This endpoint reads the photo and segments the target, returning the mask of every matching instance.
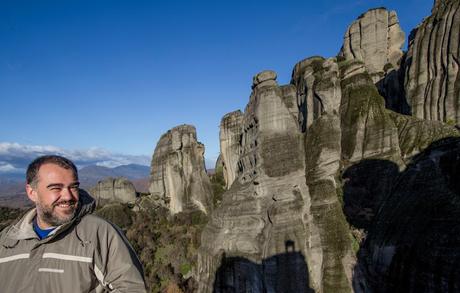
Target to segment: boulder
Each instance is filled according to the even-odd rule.
[[[98,182],[96,186],[90,189],[91,195],[95,198],[98,205],[103,205],[109,203],[134,203],[136,200],[136,191],[134,186],[132,182],[125,178],[121,177],[115,178],[109,177]]]

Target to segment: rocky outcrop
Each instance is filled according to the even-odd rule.
[[[199,255],[199,270],[200,292],[242,292],[241,290],[260,292],[260,288],[264,288],[270,292],[290,288],[296,292],[332,290],[344,291],[349,290],[351,281],[351,246],[344,218],[340,208],[333,178],[339,167],[340,147],[336,149],[335,164],[332,169],[328,163],[329,157],[328,145],[341,142],[335,137],[316,151],[311,150],[310,160],[305,161],[306,152],[304,138],[299,126],[299,115],[292,112],[297,107],[295,97],[296,89],[295,85],[277,86],[275,72],[265,71],[255,76],[250,100],[244,112],[240,154],[238,162],[237,178],[229,190],[224,194],[221,206],[213,214],[202,235],[202,244]],[[339,129],[340,121],[337,114],[325,117],[324,128]],[[310,182],[312,190],[310,194],[305,175],[307,165],[311,176]],[[329,190],[325,196],[323,189]],[[312,135],[313,143],[316,136]],[[322,123],[318,128],[323,129]]]
[[[355,59],[364,62],[366,68],[375,83],[383,78],[384,72],[399,68],[401,57],[404,55],[401,49],[405,41],[405,37],[404,33],[401,29],[398,18],[395,11],[389,11],[384,8],[378,8],[370,10],[362,15],[350,25],[344,37],[344,42],[341,50],[339,54],[347,60]]]
[[[237,164],[240,152],[240,143],[242,132],[242,122],[243,116],[242,112],[238,110],[227,114],[222,118],[220,125],[220,157],[222,165],[223,173],[227,189],[229,189],[231,185],[234,181],[236,177],[237,169]]]
[[[349,26],[344,38],[344,43],[338,57],[347,60],[355,60],[362,61],[373,82],[377,85],[379,93],[385,98],[385,104],[387,108],[402,114],[410,114],[410,108],[406,100],[403,87],[404,81],[404,70],[400,67],[404,65],[404,55],[401,49],[404,43],[405,36],[399,24],[399,21],[395,11],[389,11],[384,8],[378,8],[370,10],[362,15]]]
[[[453,178],[457,176],[458,143],[425,149],[436,141],[459,135],[455,128],[439,121],[428,121],[400,114],[408,112],[409,106],[403,103],[404,93],[402,87],[406,60],[401,51],[404,38],[395,13],[379,8],[365,13],[348,29],[340,56],[335,58],[310,57],[295,65],[290,85],[278,86],[274,71],[264,71],[254,77],[250,99],[243,113],[230,113],[222,119],[221,139],[233,142],[221,145],[222,158],[224,152],[231,153],[236,164],[233,183],[228,185],[220,206],[213,213],[202,234],[195,277],[199,280],[199,292],[351,292],[402,292],[426,288],[457,288],[458,273],[454,266],[459,263],[457,233],[459,207],[454,204],[451,211],[447,203],[456,200],[452,194],[445,196],[447,187],[458,191]],[[434,12],[449,7],[451,1],[438,2]],[[439,234],[428,225],[435,227],[456,225],[451,233],[442,227]],[[420,183],[424,190],[417,187],[415,182],[431,179],[433,184]],[[442,185],[438,194],[430,195],[437,185]],[[430,263],[429,257],[440,260],[439,264]],[[427,227],[429,235],[423,235],[421,227]],[[418,238],[426,239],[429,244],[419,243]],[[431,244],[436,248],[433,253],[427,250]],[[408,195],[406,189],[412,190],[414,194]],[[436,237],[445,237],[441,240],[436,243]],[[425,273],[429,280],[422,281]],[[418,193],[422,194],[422,200],[418,200]],[[435,273],[437,266],[443,271]],[[405,220],[405,209],[409,217]]]
[[[398,178],[390,192],[381,205],[365,242],[361,248],[354,274],[354,292],[456,292],[460,290],[460,272],[458,268],[460,261],[460,189],[458,180],[460,173],[460,139],[455,138],[437,141],[412,160],[407,169],[400,173],[394,168],[395,174]]]
[[[90,194],[94,197],[96,201],[98,206],[103,205],[109,203],[134,203],[136,200],[136,191],[133,183],[125,178],[121,177],[115,178],[110,177],[105,179],[98,182],[96,186],[90,189]]]
[[[460,76],[459,72],[460,48],[460,1],[456,0],[435,1],[431,17],[426,18],[411,34],[409,48],[406,59],[405,80],[405,93],[412,111],[412,115],[422,119],[443,121],[453,125],[460,125]]]
[[[150,185],[149,189],[151,199],[160,204],[167,207],[173,215],[174,214],[184,211],[200,210],[206,213],[212,209],[212,191],[210,182],[205,170],[204,159],[204,145],[198,142],[195,127],[188,125],[181,125],[171,129],[166,133],[162,135],[155,149],[152,159]]]
[[[333,58],[326,60],[321,57],[310,57],[296,64],[293,71],[291,83],[295,86],[297,94],[297,105],[300,110],[299,121],[300,127],[303,132],[318,118],[324,113],[339,113],[341,94],[339,67]]]

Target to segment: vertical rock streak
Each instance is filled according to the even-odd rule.
[[[405,92],[410,101],[413,115],[419,118],[447,122],[451,124],[458,124],[460,117],[458,112],[460,100],[460,91],[456,84],[459,77],[458,59],[460,49],[459,37],[460,28],[459,1],[454,0],[435,5],[432,15],[424,20],[414,33],[414,39],[410,44],[407,59],[408,59],[405,77]]]

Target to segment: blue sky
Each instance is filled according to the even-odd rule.
[[[351,22],[368,9],[382,6],[397,11],[406,39],[412,29],[430,12],[433,1],[410,0],[406,1],[250,1],[110,1],[94,0],[90,1],[0,0],[0,172],[3,158],[11,149],[53,147],[72,152],[89,152],[96,149],[107,155],[142,158],[148,163],[161,134],[174,126],[185,123],[196,125],[199,140],[205,144],[207,162],[216,160],[219,150],[219,123],[223,115],[237,109],[244,109],[249,97],[252,76],[265,69],[276,70],[279,84],[288,84],[294,64],[304,58],[315,55],[330,57],[336,55],[341,46],[344,33]]]

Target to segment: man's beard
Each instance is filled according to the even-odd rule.
[[[50,206],[46,206],[39,202],[37,204],[37,213],[39,214],[39,218],[45,223],[53,227],[56,227],[67,223],[71,221],[74,217],[76,213],[78,206],[78,202],[72,200],[68,202],[66,201],[64,202],[62,201],[54,203]],[[54,210],[56,206],[63,203],[67,203],[70,204],[71,208],[69,212],[64,215],[57,215]]]

